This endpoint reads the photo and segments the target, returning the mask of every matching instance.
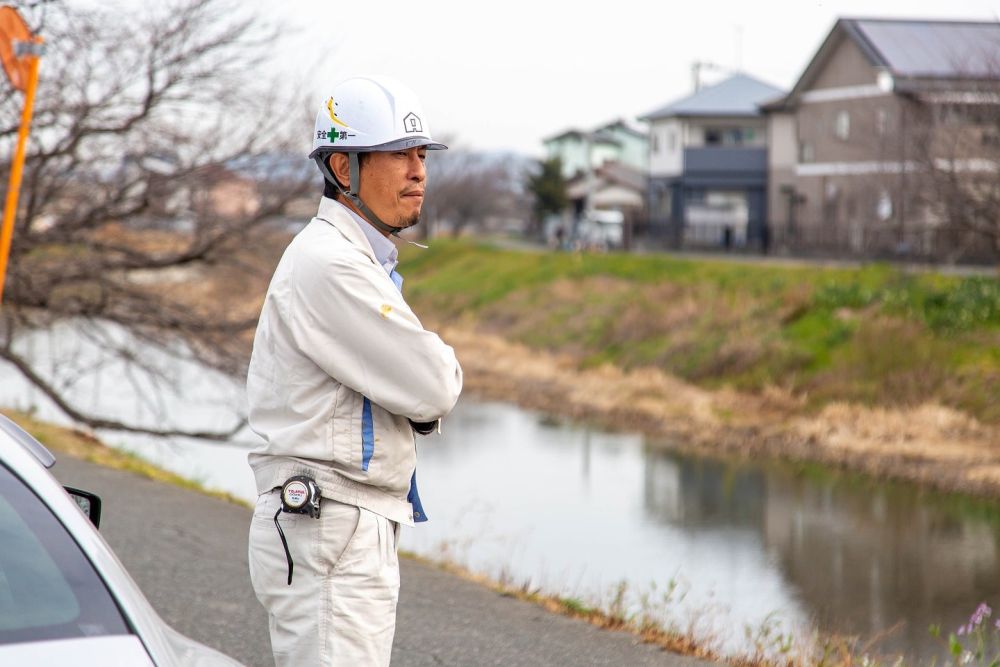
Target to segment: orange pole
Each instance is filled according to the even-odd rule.
[[[40,58],[37,54],[29,56],[30,60],[29,74],[15,155],[12,163],[0,236],[0,303],[2,300],[7,264],[12,238],[22,176],[27,141],[32,117],[34,100],[38,81]],[[41,44],[40,38],[36,43]]]

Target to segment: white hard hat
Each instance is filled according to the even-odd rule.
[[[313,148],[309,157],[314,159],[326,182],[350,201],[378,229],[388,234],[398,234],[401,228],[385,224],[360,198],[360,153],[380,151],[398,151],[421,147],[432,150],[447,149],[445,145],[435,142],[432,138],[420,103],[413,91],[390,77],[352,77],[335,86],[332,94],[321,106],[316,118],[313,139]],[[330,170],[328,160],[330,153],[346,153],[349,159],[350,183],[342,187]]]
[[[422,146],[432,150],[448,148],[433,140],[421,105],[414,92],[397,80],[383,76],[366,76],[350,78],[336,85],[317,113],[314,130],[311,158],[330,152],[362,152],[403,150]]]

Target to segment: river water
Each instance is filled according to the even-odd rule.
[[[909,485],[883,483],[809,467],[805,471],[773,463],[725,462],[676,454],[635,434],[605,432],[498,403],[479,402],[466,398],[444,422],[442,434],[420,439],[419,484],[430,521],[404,532],[402,547],[433,558],[447,558],[511,584],[574,598],[585,604],[621,605],[628,613],[644,613],[694,634],[715,637],[726,650],[747,649],[746,631],[768,627],[806,637],[813,628],[881,639],[878,648],[925,658],[941,649],[927,630],[932,622],[954,631],[979,602],[1000,599],[1000,512],[994,504],[923,492]],[[134,355],[166,373],[156,390],[123,361],[98,362],[102,339],[115,331],[80,332],[66,326],[21,341],[21,350],[66,385],[70,397],[88,409],[162,427],[225,428],[234,422],[245,401],[240,383],[135,342]],[[245,457],[256,436],[244,430],[227,444],[102,432],[99,437],[209,486],[252,500],[255,491]],[[0,366],[0,405],[33,410],[42,418],[66,422],[55,407],[8,366]]]

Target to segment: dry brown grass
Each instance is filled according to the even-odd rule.
[[[952,408],[933,403],[894,408],[832,402],[815,414],[806,409],[808,397],[775,387],[751,394],[725,388],[714,390],[698,387],[651,367],[627,371],[608,365],[581,369],[572,355],[537,351],[496,336],[456,326],[445,327],[442,336],[455,347],[465,370],[467,390],[489,398],[511,401],[530,408],[644,433],[679,449],[717,456],[766,457],[828,464],[878,476],[908,480],[944,490],[1000,497],[1000,431]]]

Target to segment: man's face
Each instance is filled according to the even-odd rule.
[[[361,184],[360,199],[384,222],[392,226],[407,227],[417,223],[422,206],[426,179],[425,164],[426,148],[419,147],[397,152],[376,152],[368,154],[361,167]]]

